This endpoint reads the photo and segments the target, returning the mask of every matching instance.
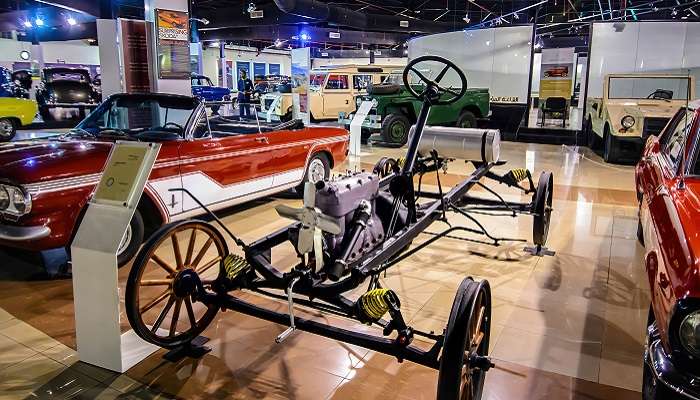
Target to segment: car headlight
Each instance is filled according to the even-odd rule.
[[[19,187],[11,185],[0,185],[0,212],[1,212],[19,217],[28,213],[31,211],[31,197],[25,193],[23,189]]]
[[[626,129],[628,129],[634,126],[636,121],[635,122],[635,118],[630,115],[625,115],[621,120],[621,125]]]
[[[679,329],[679,339],[684,348],[696,357],[700,357],[700,310],[688,314],[683,320]]]
[[[28,211],[29,203],[23,192],[16,188],[15,187],[13,191],[12,202],[14,207],[16,211],[20,214],[24,214]]]
[[[10,205],[10,195],[8,191],[4,186],[0,186],[0,211],[3,211],[7,209]]]

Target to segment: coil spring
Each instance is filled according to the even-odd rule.
[[[403,168],[404,165],[406,161],[405,157],[401,157],[396,160],[396,163],[399,168]]]
[[[225,257],[223,261],[224,269],[229,280],[233,280],[243,272],[247,270],[250,266],[246,260],[242,257],[238,255],[230,254]]]
[[[510,170],[510,173],[515,182],[518,183],[526,179],[528,175],[528,170],[524,168],[518,168]]]
[[[375,322],[382,318],[390,309],[389,300],[398,305],[399,304],[398,297],[393,290],[380,288],[369,291],[363,294],[360,298],[357,303],[358,304],[360,320],[368,323]]]

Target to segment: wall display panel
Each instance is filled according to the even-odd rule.
[[[492,101],[499,103],[526,103],[527,99],[531,52],[532,25],[451,32],[420,37],[410,41],[408,47],[408,61],[423,55],[439,55],[452,61],[464,71],[470,87],[489,88]],[[456,80],[456,76],[451,79]]]
[[[616,73],[647,73],[670,74],[687,74],[688,72],[696,78],[696,94],[700,69],[700,23],[694,22],[632,22],[624,23],[593,23],[587,96],[591,98],[602,97],[603,85],[606,75]],[[648,88],[631,88],[627,91],[634,92]],[[675,88],[674,92],[679,93],[685,89]]]
[[[280,64],[276,64],[270,63],[268,66],[270,75],[280,75],[281,73],[281,68]]]
[[[264,78],[266,74],[266,64],[264,63],[259,63],[255,62],[253,67],[253,71],[254,71],[253,77],[257,80],[258,79],[264,79]]]

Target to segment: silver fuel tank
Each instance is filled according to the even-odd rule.
[[[431,126],[425,126],[418,150],[421,155],[425,156],[429,155],[431,150],[435,149],[441,157],[461,159],[472,161],[483,161],[489,163],[493,163],[499,161],[500,149],[500,130],[490,129],[466,128]],[[412,137],[415,130],[415,125],[411,129],[410,134]]]

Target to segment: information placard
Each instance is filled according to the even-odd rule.
[[[92,204],[105,204],[133,208],[138,201],[153,164],[157,156],[160,146],[153,143],[132,142],[116,141],[105,166],[101,179],[91,200]]]

